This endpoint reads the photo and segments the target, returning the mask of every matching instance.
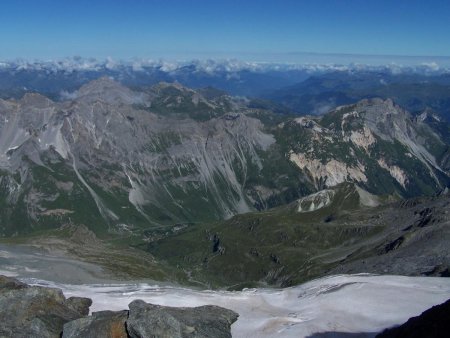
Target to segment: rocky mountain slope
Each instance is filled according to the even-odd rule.
[[[435,191],[445,188],[449,183],[448,159],[449,147],[445,137],[441,135],[426,122],[428,118],[438,123],[440,118],[427,111],[416,118],[390,100],[372,99],[359,101],[357,104],[340,107],[320,118],[300,117],[282,125],[280,133],[284,134],[288,143],[286,149],[289,153],[289,158],[301,169],[308,172],[317,189],[333,186],[349,180],[355,182],[373,192],[380,193],[390,193],[397,190],[403,196],[418,195],[422,193],[431,194]],[[448,135],[448,129],[443,134]]]
[[[62,101],[53,101],[39,94],[26,94],[19,100],[0,100],[0,231],[3,237],[59,227],[63,224],[84,224],[99,234],[146,234],[142,229],[178,224],[181,228],[188,223],[227,219],[234,215],[290,203],[301,197],[344,182],[353,182],[370,193],[403,196],[432,195],[449,185],[449,166],[448,126],[429,111],[416,118],[389,100],[364,100],[354,105],[341,107],[320,118],[299,117],[294,119],[275,115],[270,110],[251,108],[246,100],[232,97],[214,89],[194,90],[175,84],[161,83],[143,91],[133,91],[108,78],[101,78],[83,86]]]
[[[233,288],[253,287],[267,285],[291,286],[320,276],[347,273],[370,273],[403,275],[450,276],[450,253],[448,245],[450,238],[450,197],[446,195],[397,201],[372,195],[353,184],[345,183],[301,199],[288,205],[261,212],[238,215],[227,221],[190,226],[179,231],[169,231],[164,234],[155,235],[151,242],[139,245],[143,250],[147,250],[166,266],[182,268],[192,279],[209,287],[226,286]]]
[[[226,217],[251,210],[253,206],[247,197],[244,185],[248,177],[259,172],[263,166],[259,154],[275,142],[272,136],[264,132],[262,123],[256,119],[245,116],[234,101],[226,96],[207,100],[201,94],[177,85],[161,84],[144,93],[136,93],[104,77],[81,88],[72,101],[54,102],[37,94],[28,94],[18,101],[1,101],[0,137],[2,178],[2,201],[20,211],[4,208],[2,223],[4,232],[13,233],[34,223],[51,223],[51,219],[70,218],[73,222],[96,223],[126,230],[137,223],[154,224]],[[101,215],[100,219],[89,218],[83,210],[90,215]],[[25,214],[25,219],[16,219],[17,214]]]

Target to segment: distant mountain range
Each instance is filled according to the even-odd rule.
[[[447,119],[450,119],[450,74],[446,73],[431,75],[426,75],[418,73],[398,73],[361,70],[363,71],[340,71],[311,76],[306,80],[293,85],[262,95],[267,98],[300,114],[323,114],[339,105],[350,104],[361,99],[378,97],[386,99],[390,98],[413,113],[419,113],[427,108],[435,111]]]
[[[432,196],[445,195],[450,185],[450,125],[431,109],[412,114],[390,99],[373,98],[338,107],[321,116],[302,116],[276,113],[268,103],[257,106],[249,98],[232,96],[215,88],[192,89],[177,83],[162,83],[132,89],[108,77],[102,77],[85,84],[56,101],[37,93],[27,93],[20,98],[0,99],[0,235],[5,238],[41,235],[67,237],[69,229],[85,226],[103,240],[119,240],[149,252],[175,270],[182,269],[181,274],[212,285],[228,285],[253,281],[289,285],[303,280],[302,273],[311,278],[339,268],[333,253],[352,255],[342,259],[350,271],[362,271],[361,260],[410,243],[424,251],[439,248],[446,239],[447,224],[440,214],[447,212],[446,196],[434,201]],[[413,268],[404,269],[400,263],[392,263],[391,273],[439,274],[446,269],[449,254],[443,253],[441,258],[428,258]],[[407,207],[406,216],[401,222],[394,217],[396,200],[430,195],[417,208]],[[419,236],[435,236],[435,230],[426,235],[422,228],[436,218],[436,241],[425,244],[419,240]],[[241,245],[246,229],[257,229],[252,239]],[[292,261],[289,254],[297,244],[304,247]],[[312,258],[312,254],[330,256],[329,264]],[[374,260],[369,271],[379,271],[379,260]],[[226,266],[239,274],[219,270]],[[217,267],[207,262],[216,256]],[[389,222],[398,222],[395,228],[390,228]],[[313,264],[298,270],[299,264]],[[435,204],[434,211],[423,211]],[[243,263],[235,267],[230,260]]]
[[[278,105],[276,112],[304,114],[322,114],[340,105],[353,103],[362,99],[375,97],[390,98],[414,113],[429,107],[448,119],[450,112],[450,105],[448,95],[450,83],[450,70],[433,63],[413,66],[388,65],[384,66],[320,64],[287,64],[244,62],[235,60],[216,61],[212,60],[177,62],[144,60],[120,61],[77,58],[69,58],[56,61],[18,61],[0,62],[0,98],[19,98],[28,92],[36,92],[49,97],[54,100],[63,100],[82,85],[103,76],[108,76],[131,88],[142,89],[160,82],[178,82],[183,85],[192,88],[214,87],[235,96],[245,96],[255,100],[256,107],[261,105],[260,99],[269,99]]]
[[[38,94],[26,94],[19,100],[0,100],[0,154],[2,211],[1,220],[3,234],[25,233],[38,226],[53,227],[64,219],[89,224],[105,231],[119,231],[156,225],[224,219],[240,213],[265,209],[290,202],[305,195],[346,182],[354,182],[372,194],[397,195],[403,197],[435,194],[449,185],[450,156],[448,140],[450,133],[447,124],[428,110],[415,117],[389,100],[374,99],[339,108],[319,118],[305,117],[295,118],[283,117],[268,110],[250,108],[248,100],[232,97],[211,89],[193,90],[178,84],[161,83],[142,91],[134,91],[104,76],[89,83],[72,93],[72,99],[56,102]]]

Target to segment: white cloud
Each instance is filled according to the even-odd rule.
[[[99,60],[92,58],[83,58],[78,56],[74,57],[55,60],[24,60],[20,59],[11,61],[0,61],[0,69],[23,70],[36,70],[50,72],[98,71],[103,69],[112,70],[117,70],[121,68],[136,72],[158,70],[169,73],[175,72],[181,68],[187,66],[193,66],[196,72],[203,72],[211,75],[215,75],[221,73],[226,73],[227,78],[235,78],[240,71],[248,71],[257,73],[270,71],[281,72],[293,70],[298,70],[311,73],[335,71],[385,71],[393,74],[410,73],[430,74],[445,73],[449,73],[450,69],[442,66],[433,61],[421,63],[414,66],[391,63],[376,66],[359,63],[342,64],[330,63],[279,63],[242,61],[235,59],[176,61],[145,59],[115,60],[109,57],[104,60]]]

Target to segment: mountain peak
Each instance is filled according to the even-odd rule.
[[[396,104],[395,104],[393,100],[389,98],[388,99],[376,98],[370,98],[368,99],[363,99],[357,102],[356,106],[357,110],[362,110],[368,107],[379,107],[378,111],[381,112],[387,113],[388,112],[395,112],[404,111],[401,107]]]
[[[79,96],[92,94],[101,92],[104,93],[105,91],[118,90],[125,91],[130,90],[112,78],[107,76],[104,76],[97,79],[91,81],[81,87],[78,91]]]
[[[442,119],[440,115],[431,109],[430,108],[426,108],[425,110],[416,117],[417,121],[424,122],[442,122]]]
[[[102,101],[111,104],[132,104],[145,102],[148,98],[144,93],[134,92],[113,79],[111,77],[103,76],[84,85],[77,91],[76,96],[78,100],[82,100],[90,102],[95,101]]]
[[[19,103],[23,106],[31,106],[35,108],[46,108],[50,106],[53,102],[48,98],[38,93],[25,93],[25,94],[19,101]]]

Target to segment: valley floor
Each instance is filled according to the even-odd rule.
[[[42,280],[49,280],[60,283],[78,284],[93,283],[105,283],[112,282],[115,278],[98,265],[70,258],[70,257],[34,247],[22,245],[16,245],[0,244],[0,275],[22,278],[34,278]]]

